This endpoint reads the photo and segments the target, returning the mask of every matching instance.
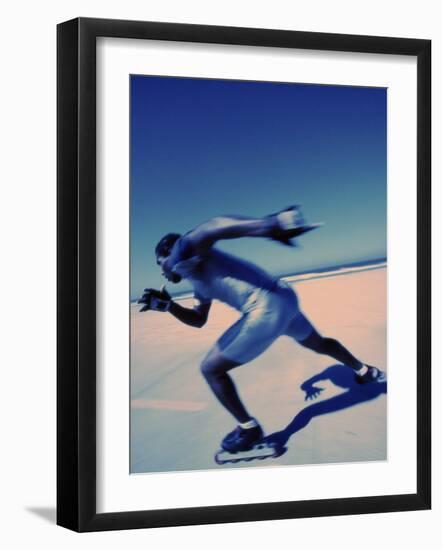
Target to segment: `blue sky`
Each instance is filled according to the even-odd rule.
[[[255,262],[274,274],[285,274],[334,265],[386,257],[386,89],[373,88],[143,76],[133,75],[130,80],[131,106],[130,160],[131,164],[131,296],[136,297],[145,286],[159,287],[163,281],[155,262],[154,245],[167,232],[184,232],[212,216],[227,214],[263,216],[295,203],[302,203],[305,218],[311,222],[324,221],[326,226],[300,238],[300,248],[291,249],[263,239],[243,239],[221,242],[216,246]],[[186,283],[176,286],[177,291],[187,290]]]

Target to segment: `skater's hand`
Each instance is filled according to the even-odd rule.
[[[144,293],[137,303],[140,304],[144,304],[142,308],[138,311],[143,312],[150,310],[164,312],[168,311],[172,300],[170,295],[165,289],[165,284],[160,290],[149,288],[144,289]]]
[[[305,224],[305,221],[301,212],[299,205],[294,205],[268,217],[274,219],[274,225],[271,231],[271,238],[284,244],[290,246],[296,246],[295,243],[294,238],[302,234],[302,228]]]
[[[310,400],[316,399],[324,389],[319,387],[313,386],[308,386],[307,388],[303,387],[301,388],[305,393],[305,401]]]

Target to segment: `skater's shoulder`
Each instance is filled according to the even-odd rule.
[[[173,271],[186,278],[190,277],[199,272],[202,263],[204,259],[200,253],[199,255],[194,248],[190,239],[188,239],[186,235],[182,235],[175,243],[171,252],[170,261]]]
[[[189,238],[188,234],[183,234],[174,244],[171,253],[172,260],[178,261],[185,260],[197,255],[196,251],[192,244],[192,240]]]

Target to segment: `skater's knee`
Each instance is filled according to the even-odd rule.
[[[210,362],[203,361],[200,366],[200,370],[202,375],[207,379],[211,377],[212,373],[212,369],[210,363]]]
[[[233,361],[225,358],[215,350],[212,350],[204,359],[201,364],[201,372],[206,379],[207,380],[211,380],[224,377],[229,370],[239,365],[239,363]]]
[[[205,379],[209,381],[222,376],[226,374],[226,370],[222,368],[218,363],[209,359],[205,359],[201,364],[200,370]]]
[[[223,356],[217,346],[214,346],[202,361],[201,366],[201,372],[206,380],[212,379],[221,378],[230,370],[240,365],[241,364]]]

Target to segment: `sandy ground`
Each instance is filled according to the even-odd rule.
[[[328,358],[306,350],[288,337],[281,337],[261,357],[231,372],[249,412],[260,420],[267,434],[273,434],[286,444],[288,451],[277,459],[222,466],[231,468],[385,460],[387,454],[386,411],[386,384],[369,387],[354,384],[351,370]],[[220,303],[214,303],[206,326],[201,329],[187,327],[169,315],[155,312],[139,313],[136,306],[131,307],[131,472],[136,473],[221,468],[212,460],[222,438],[236,423],[214,398],[199,371],[200,362],[216,340],[239,317],[237,312]],[[303,311],[321,333],[338,339],[363,361],[386,370],[386,268],[299,282],[295,285]],[[324,389],[315,401],[307,401],[299,385],[313,377],[318,377],[316,385]]]

